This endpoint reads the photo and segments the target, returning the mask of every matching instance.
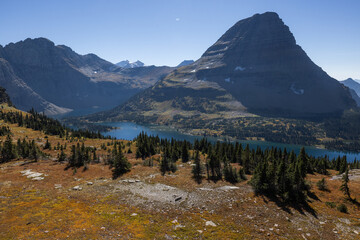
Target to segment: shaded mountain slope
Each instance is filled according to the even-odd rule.
[[[0,58],[7,62],[8,67],[14,74],[4,74],[0,80],[9,84],[14,81],[14,77],[10,78],[9,75],[16,76],[17,81],[22,81],[33,93],[51,104],[75,110],[89,108],[110,108],[122,103],[141,90],[153,85],[157,81],[172,70],[171,68],[162,68],[158,71],[157,67],[152,67],[148,70],[151,77],[143,78],[144,73],[137,74],[136,68],[130,73],[123,72],[122,69],[111,63],[104,60],[93,54],[81,55],[77,54],[68,47],[63,45],[55,46],[54,43],[44,38],[39,38],[35,39],[27,39],[14,44],[14,42],[2,48]],[[35,103],[36,99],[26,98],[21,97],[23,94],[16,95],[17,90],[11,91],[12,87],[8,87],[10,96],[19,108],[26,110],[27,105],[34,106],[39,112],[45,109],[44,104]],[[64,111],[56,111],[59,113],[64,113]]]

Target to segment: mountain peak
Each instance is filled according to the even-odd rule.
[[[275,51],[280,51],[286,48],[293,48],[296,44],[295,38],[289,29],[279,17],[277,13],[271,12],[267,12],[262,14],[256,14],[251,17],[239,21],[223,34],[216,43],[207,50],[203,55],[203,57],[209,56],[214,56],[217,58],[224,56],[228,61],[232,62],[234,59],[234,55],[240,56],[248,53],[255,54],[252,58],[251,64],[260,60],[266,60],[261,52],[265,48],[271,48]],[[237,57],[239,61],[242,58]]]
[[[279,15],[275,12],[268,11],[270,12],[265,12],[261,14],[259,13],[253,15],[253,17],[262,17],[271,18],[275,18],[280,19]]]
[[[128,60],[124,60],[115,64],[118,66],[124,68],[130,68],[143,67],[145,64],[142,62],[138,60],[135,62],[131,62]]]
[[[262,14],[256,14],[251,17],[238,21],[219,38],[195,63],[179,69],[171,73],[144,94],[122,106],[121,111],[126,110],[149,116],[154,106],[164,106],[164,102],[172,102],[171,107],[166,107],[159,113],[158,109],[154,115],[161,122],[169,112],[189,112],[183,115],[187,117],[195,111],[207,118],[212,114],[219,111],[225,112],[234,118],[234,112],[240,116],[248,114],[254,114],[266,116],[297,117],[304,118],[337,116],[345,110],[356,106],[349,91],[337,81],[329,76],[308,57],[301,47],[297,45],[294,37],[290,30],[275,12],[267,12]]]
[[[28,44],[32,44],[40,46],[48,46],[52,47],[55,46],[54,42],[53,42],[48,39],[43,37],[38,37],[40,38],[33,38],[35,39],[28,38],[23,41],[21,41],[15,44],[21,43],[20,44],[22,43],[27,45]]]
[[[185,60],[183,61],[179,64],[176,66],[179,67],[186,66],[191,64],[194,63],[194,60]]]

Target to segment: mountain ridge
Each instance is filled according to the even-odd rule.
[[[222,35],[216,42],[205,51],[201,58],[189,65],[175,70],[153,86],[125,103],[108,112],[99,114],[93,118],[99,120],[146,119],[157,122],[166,123],[180,119],[198,117],[202,119],[229,118],[257,115],[269,115],[285,117],[315,118],[341,115],[345,109],[357,107],[348,89],[332,78],[311,60],[300,46],[296,44],[293,34],[276,13],[266,12],[239,21]],[[207,96],[209,92],[213,93]]]
[[[137,68],[128,72],[120,70],[117,66],[93,54],[79,55],[70,48],[64,45],[56,45],[51,41],[45,38],[39,38],[31,39],[29,38],[16,43],[12,43],[0,48],[0,56],[3,73],[0,78],[0,84],[7,88],[10,96],[16,106],[23,110],[29,110],[32,106],[38,111],[43,111],[50,115],[63,114],[73,110],[86,109],[93,112],[103,108],[110,108],[120,104],[136,93],[152,85],[164,75],[173,69],[164,67],[160,68],[154,67],[149,68],[147,74],[147,79],[137,73]],[[142,68],[139,72],[144,72]]]

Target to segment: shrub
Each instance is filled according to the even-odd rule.
[[[327,202],[325,203],[328,207],[333,208],[337,207],[335,206],[337,205],[333,202]]]
[[[341,212],[344,213],[348,213],[348,210],[346,206],[347,205],[341,204],[336,208]]]
[[[327,189],[327,185],[325,179],[326,178],[323,178],[316,183],[318,184],[316,184],[319,190],[324,191],[329,190]]]

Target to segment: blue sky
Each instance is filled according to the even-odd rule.
[[[335,0],[305,0],[301,1],[283,0],[188,0],[127,0],[70,0],[1,0],[0,25],[1,29],[0,44],[5,45],[11,42],[16,42],[28,38],[45,37],[53,41],[57,44],[64,44],[81,54],[94,53],[103,58],[114,63],[127,58],[131,61],[140,60],[147,64],[175,66],[185,59],[198,59],[205,50],[210,46],[229,28],[238,21],[254,14],[269,11],[277,12],[293,33],[298,43],[308,54],[313,61],[335,78],[342,79],[349,77],[360,79],[360,1],[356,0],[339,1]]]

